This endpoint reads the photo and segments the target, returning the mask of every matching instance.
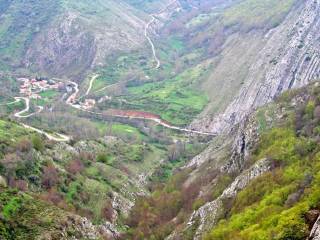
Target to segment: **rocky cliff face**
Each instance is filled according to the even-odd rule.
[[[195,170],[190,173],[186,184],[190,184],[195,179],[206,174],[206,169],[219,169],[220,173],[236,176],[232,182],[223,190],[222,194],[212,201],[208,202],[192,213],[188,221],[174,231],[167,239],[173,240],[184,239],[185,233],[192,231],[194,235],[194,239],[201,239],[210,230],[215,226],[220,219],[225,217],[226,212],[239,192],[247,186],[252,181],[265,173],[273,170],[275,166],[271,159],[265,158],[259,160],[253,164],[251,162],[251,157],[253,153],[257,148],[261,136],[262,128],[268,129],[288,119],[289,112],[306,102],[309,95],[302,92],[291,98],[289,103],[285,106],[277,103],[266,106],[263,110],[255,111],[245,117],[241,123],[233,127],[228,134],[224,134],[214,140],[210,146],[203,152],[192,160],[187,166]],[[311,235],[316,237],[318,233],[318,225],[316,221]],[[216,185],[215,179],[208,184],[214,188]],[[202,188],[200,195],[207,189]],[[313,86],[319,86],[316,82]]]
[[[195,240],[202,239],[203,233],[207,232],[216,224],[219,217],[223,214],[224,210],[224,202],[229,201],[237,195],[237,192],[245,188],[249,182],[256,178],[260,176],[271,169],[271,162],[266,159],[262,159],[250,168],[237,177],[229,187],[225,189],[221,196],[220,196],[215,200],[206,204],[193,213],[187,225],[190,226],[197,224],[198,225],[194,237]]]
[[[194,239],[202,239],[204,233],[208,232],[224,214],[225,202],[231,202],[238,192],[244,188],[254,179],[272,169],[272,163],[267,159],[262,159],[252,166],[245,170],[250,154],[259,140],[258,124],[254,115],[250,115],[247,119],[233,129],[232,132],[224,136],[221,136],[215,141],[202,153],[194,158],[187,167],[196,168],[190,175],[189,182],[192,182],[196,175],[201,175],[204,169],[209,168],[218,169],[223,174],[239,175],[234,180],[223,192],[219,197],[212,201],[205,204],[197,210],[193,212],[188,222],[186,222],[183,230],[174,232],[167,238],[171,240],[176,239],[183,239],[183,234],[190,229],[193,229],[194,233]]]
[[[319,240],[320,238],[320,217],[319,217],[313,227],[311,231],[311,233],[308,239],[309,240]]]
[[[36,70],[40,70],[54,76],[78,76],[91,67],[96,54],[97,47],[96,44],[95,36],[80,24],[77,14],[69,13],[60,18],[43,34],[38,35],[34,41],[34,43],[27,52],[25,61],[27,68],[32,68]]]
[[[233,125],[241,122],[249,112],[259,106],[271,101],[282,92],[288,89],[303,86],[320,75],[320,53],[319,38],[320,16],[320,1],[309,0],[301,2],[290,12],[286,18],[280,25],[266,33],[263,40],[264,46],[253,61],[245,78],[245,83],[231,104],[227,107],[225,111],[211,120],[206,117],[194,123],[193,126],[200,128],[204,128],[209,131],[218,132],[229,131]]]

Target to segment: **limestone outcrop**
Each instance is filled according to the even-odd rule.
[[[320,0],[306,0],[289,13],[285,20],[278,26],[270,30],[264,37],[264,46],[259,52],[255,59],[251,64],[243,85],[238,94],[225,110],[214,117],[205,117],[195,121],[192,125],[193,128],[206,128],[207,131],[216,132],[222,132],[229,131],[236,124],[242,121],[252,110],[269,102],[286,90],[303,86],[320,76],[320,46],[318,40],[320,36],[319,30],[320,26]]]

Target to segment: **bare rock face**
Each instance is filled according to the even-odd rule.
[[[57,239],[66,240],[72,239],[76,240],[85,239],[91,240],[102,239],[116,239],[119,235],[112,224],[107,222],[101,225],[94,225],[91,221],[86,218],[75,215],[69,215],[64,219],[62,219],[61,225],[57,227],[57,229],[43,233],[36,240],[53,240]]]
[[[259,140],[259,135],[257,123],[254,115],[250,115],[244,119],[239,125],[232,145],[232,154],[229,161],[220,169],[224,172],[229,173],[241,172],[243,170],[245,162],[254,147]]]
[[[229,131],[234,124],[241,122],[247,114],[254,109],[271,101],[285,90],[303,86],[320,76],[320,45],[318,40],[320,36],[320,0],[306,0],[296,8],[290,12],[286,19],[277,27],[269,31],[265,36],[265,45],[258,54],[255,61],[250,67],[244,84],[237,96],[222,114],[218,115],[213,120],[206,118],[194,122],[193,126],[199,128],[206,125],[207,131],[218,132]]]
[[[86,68],[90,68],[94,59],[96,51],[96,42],[94,36],[78,22],[76,14],[69,13],[63,16],[57,21],[61,22],[57,25],[55,23],[49,28],[45,34],[41,34],[35,39],[34,44],[28,51],[26,55],[26,63],[27,67],[39,69],[46,73],[56,76],[66,76],[71,75],[75,76],[81,74]]]
[[[94,67],[106,64],[106,57],[113,53],[121,51],[129,51],[139,48],[146,40],[143,34],[148,17],[145,13],[126,4],[115,1],[85,1],[78,5],[72,1],[61,1],[59,12],[35,37],[32,41],[25,56],[24,62],[26,67],[44,73],[57,77],[72,77],[76,80]]]
[[[183,234],[191,229],[195,232],[194,239],[201,239],[205,233],[212,229],[218,222],[220,218],[224,215],[226,208],[226,203],[230,203],[235,198],[239,191],[245,188],[251,181],[269,171],[273,168],[272,160],[266,159],[262,159],[254,164],[250,168],[246,167],[250,155],[258,142],[260,138],[258,128],[258,123],[255,114],[250,114],[239,124],[232,129],[230,133],[221,135],[203,152],[192,160],[187,166],[195,169],[190,175],[189,179],[191,182],[194,175],[202,174],[203,168],[209,168],[218,169],[222,173],[235,174],[239,175],[235,179],[223,192],[219,197],[212,201],[207,203],[194,212],[190,217],[188,222],[184,224],[184,229],[173,232],[167,239],[170,240],[183,239]],[[273,121],[277,121],[275,118]]]
[[[313,228],[312,229],[309,237],[308,240],[320,240],[320,217],[319,217],[313,226]]]
[[[245,171],[236,178],[229,187],[225,189],[223,193],[215,200],[207,203],[197,210],[193,212],[191,216],[187,225],[186,229],[192,226],[197,226],[196,231],[194,237],[195,240],[202,239],[203,234],[210,230],[217,222],[223,213],[224,211],[224,201],[228,201],[236,196],[238,192],[245,188],[252,180],[271,170],[272,166],[271,161],[267,159],[262,159],[252,166],[252,167]],[[173,233],[166,239],[180,239],[177,237],[178,233]]]

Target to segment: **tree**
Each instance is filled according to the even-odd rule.
[[[43,186],[47,189],[49,189],[56,185],[58,183],[59,179],[58,171],[56,169],[53,165],[51,165],[44,167],[44,168],[42,176],[42,182]]]
[[[23,139],[19,141],[16,146],[16,149],[21,152],[26,152],[30,151],[32,147],[32,143],[27,139]]]
[[[314,109],[314,113],[313,114],[315,119],[320,120],[320,105],[318,106]]]
[[[72,160],[67,167],[67,171],[72,174],[82,173],[80,172],[82,172],[84,168],[84,164],[79,160],[75,159],[77,160]]]
[[[103,218],[110,222],[112,222],[114,218],[115,214],[115,212],[113,208],[112,204],[110,200],[107,200],[104,205],[104,206],[101,211],[101,214]]]
[[[2,164],[5,169],[6,175],[9,177],[14,177],[15,175],[15,171],[17,167],[18,163],[22,161],[20,157],[15,153],[9,153],[4,156],[4,157],[1,161]]]

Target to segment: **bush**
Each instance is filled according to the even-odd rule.
[[[43,151],[44,147],[43,141],[40,137],[35,135],[34,137],[33,135],[31,142],[32,140],[32,144],[34,148],[38,151]]]
[[[305,113],[308,117],[309,119],[313,118],[315,109],[315,102],[310,100],[307,104],[305,108]]]
[[[110,154],[106,153],[99,153],[97,156],[97,162],[105,163],[106,164],[110,164],[112,163]]]
[[[79,160],[73,160],[68,164],[67,169],[67,171],[72,174],[76,174],[82,172],[84,168],[84,164]]]
[[[27,139],[23,139],[19,141],[16,146],[16,149],[21,152],[26,152],[30,151],[32,147],[32,143]]]
[[[59,177],[58,172],[54,166],[50,165],[51,166],[44,167],[42,178],[42,182],[43,186],[47,189],[49,189],[56,185],[58,183],[59,179]]]

